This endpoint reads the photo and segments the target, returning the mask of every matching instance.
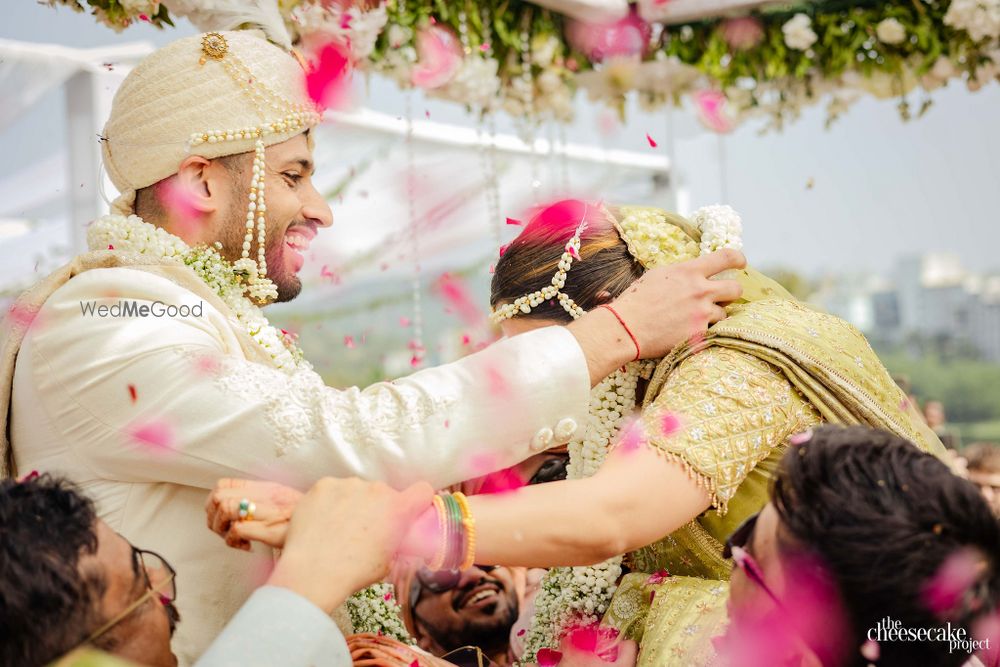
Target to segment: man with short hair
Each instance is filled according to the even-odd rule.
[[[175,570],[162,555],[134,546],[97,517],[93,503],[67,481],[45,474],[20,482],[10,479],[0,481],[0,634],[0,664],[22,667],[41,667],[79,647],[92,647],[145,666],[171,667],[177,663],[169,641],[180,619],[175,606],[179,586],[190,596],[198,593],[187,581],[178,582]],[[328,614],[354,591],[385,576],[405,524],[430,504],[431,487],[418,483],[401,493],[381,483],[327,479],[319,481],[298,502],[284,553],[268,577],[198,663],[202,667],[229,665],[348,666],[351,662],[344,639]]]
[[[979,622],[998,610],[1000,602],[1000,524],[974,485],[952,473],[945,464],[891,433],[862,427],[824,426],[799,439],[782,458],[769,503],[730,537],[729,548],[737,565],[730,580],[731,656],[747,667],[783,664],[809,665],[958,666],[966,662],[975,648],[1000,658],[1000,636],[978,636],[979,644],[952,645],[947,641],[906,639],[905,629],[949,632],[972,641]],[[886,630],[897,623],[904,633],[891,636]]]
[[[733,250],[648,274],[614,303],[618,316],[601,308],[564,327],[552,327],[496,345],[453,364],[361,390],[329,388],[307,363],[290,335],[270,325],[259,307],[298,294],[303,256],[317,232],[333,223],[330,208],[311,182],[313,162],[309,131],[321,118],[305,91],[302,68],[292,56],[248,32],[223,32],[181,38],[144,59],[122,82],[101,138],[104,165],[120,193],[109,215],[92,222],[87,233],[91,250],[34,287],[13,305],[0,355],[0,461],[6,474],[14,466],[66,474],[94,498],[100,517],[123,536],[166,555],[194,593],[178,602],[186,621],[175,640],[181,662],[190,665],[248,596],[255,576],[271,558],[269,553],[250,554],[221,549],[200,524],[204,493],[221,477],[277,477],[303,488],[325,475],[382,479],[399,488],[421,478],[440,488],[482,472],[482,462],[499,469],[571,438],[585,418],[591,385],[634,357],[658,357],[725,314],[717,304],[739,297],[739,283],[708,278],[745,260]]]

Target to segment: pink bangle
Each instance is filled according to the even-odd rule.
[[[641,357],[641,353],[640,346],[635,336],[622,318],[613,307],[605,303],[598,307],[606,309],[614,315],[626,332],[635,346],[636,351],[636,355],[633,361],[638,361]]]

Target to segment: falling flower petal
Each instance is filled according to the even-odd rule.
[[[321,269],[320,274],[321,278],[325,279],[329,279],[332,284],[340,284],[341,280],[340,276],[329,268],[328,265],[323,265]]]
[[[681,422],[680,418],[676,413],[668,412],[660,418],[660,433],[665,436],[669,436],[677,432],[681,427]]]
[[[476,324],[483,318],[483,314],[465,283],[459,278],[445,272],[436,283],[436,288],[445,302],[463,321],[467,326]]]
[[[657,143],[647,132],[646,137],[647,141],[652,148],[656,148],[658,144]]]
[[[127,388],[132,402],[135,403],[137,400],[137,392],[136,387],[132,384],[128,384]]]
[[[537,651],[536,657],[537,663],[539,667],[554,667],[559,664],[562,658],[562,652],[548,648],[542,648]]]
[[[195,233],[201,220],[201,213],[195,202],[195,195],[191,190],[180,185],[178,179],[167,179],[155,188],[155,192],[164,210],[170,214],[172,222],[176,224],[181,231],[187,234]]]
[[[962,548],[954,552],[944,561],[930,581],[923,587],[923,601],[934,614],[942,616],[955,609],[970,587],[979,577],[987,566],[986,562],[976,550],[971,548]]]
[[[867,660],[871,662],[877,662],[880,656],[880,646],[878,642],[869,638],[868,640],[861,645],[860,650],[861,655]]]
[[[482,477],[482,482],[479,491],[480,494],[493,494],[508,493],[524,487],[527,482],[513,467],[499,471],[489,473]]]
[[[37,328],[41,323],[42,318],[39,317],[39,308],[15,301],[8,309],[8,320],[13,327],[20,329]]]
[[[509,217],[506,217],[506,224],[511,225],[519,226],[523,226],[523,222],[517,219]]]
[[[111,244],[109,244],[107,248],[109,250],[113,250],[115,249],[113,245]]]
[[[428,90],[443,86],[457,73],[462,61],[462,48],[456,36],[450,31],[435,25],[420,31],[416,38],[416,47],[418,54],[418,62],[411,72],[411,83],[416,86]]]
[[[519,629],[516,634],[517,637],[521,637],[526,633],[526,629],[524,628]]]
[[[354,338],[350,335],[346,335],[344,338],[344,346],[349,349],[353,349],[355,346]]]
[[[409,327],[411,323],[410,319],[408,317],[402,316],[399,319],[399,323],[401,327]]]
[[[319,106],[325,108],[336,107],[344,101],[349,86],[351,66],[347,50],[341,45],[335,42],[329,42],[320,48],[316,56],[315,62],[310,66],[305,75],[305,81],[307,93],[312,101]]]
[[[646,585],[657,585],[661,583],[671,576],[666,569],[661,569],[651,575],[646,581]]]
[[[632,419],[621,427],[618,448],[625,452],[634,452],[648,440],[643,423],[640,419]]]
[[[163,419],[151,419],[135,423],[126,428],[126,434],[133,445],[155,455],[160,455],[173,452],[175,447],[175,435],[173,427]]]
[[[495,367],[492,367],[487,370],[488,385],[490,394],[495,397],[503,397],[509,394],[509,386],[505,375]]]
[[[734,120],[728,112],[727,101],[725,94],[718,90],[703,90],[692,94],[696,105],[698,119],[704,126],[713,131],[721,134],[730,132],[734,126]]]
[[[471,344],[471,337],[467,334],[463,334],[461,341],[463,346],[467,346]]]
[[[812,428],[807,430],[799,433],[794,434],[789,437],[789,443],[794,446],[800,445],[805,443],[811,440],[813,433]]]

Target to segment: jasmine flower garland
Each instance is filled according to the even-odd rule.
[[[270,324],[258,306],[245,296],[246,286],[229,261],[220,255],[221,244],[217,242],[213,247],[201,246],[190,247],[178,237],[135,216],[108,215],[98,219],[88,229],[88,245],[93,250],[111,249],[116,251],[139,254],[185,265],[191,268],[206,285],[211,288],[232,311],[250,336],[267,351],[274,365],[288,374],[312,369],[295,342]],[[404,627],[398,604],[394,601],[392,585],[382,583],[366,588],[350,597],[346,603],[356,632],[369,632],[395,638],[406,643],[414,643]]]

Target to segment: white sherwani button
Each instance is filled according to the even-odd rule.
[[[531,450],[537,452],[545,450],[553,443],[554,437],[554,433],[552,429],[547,427],[544,427],[536,433],[531,442],[530,445]]]
[[[571,418],[565,418],[560,420],[556,426],[554,434],[556,441],[561,444],[569,441],[576,432],[578,427],[577,422]]]

